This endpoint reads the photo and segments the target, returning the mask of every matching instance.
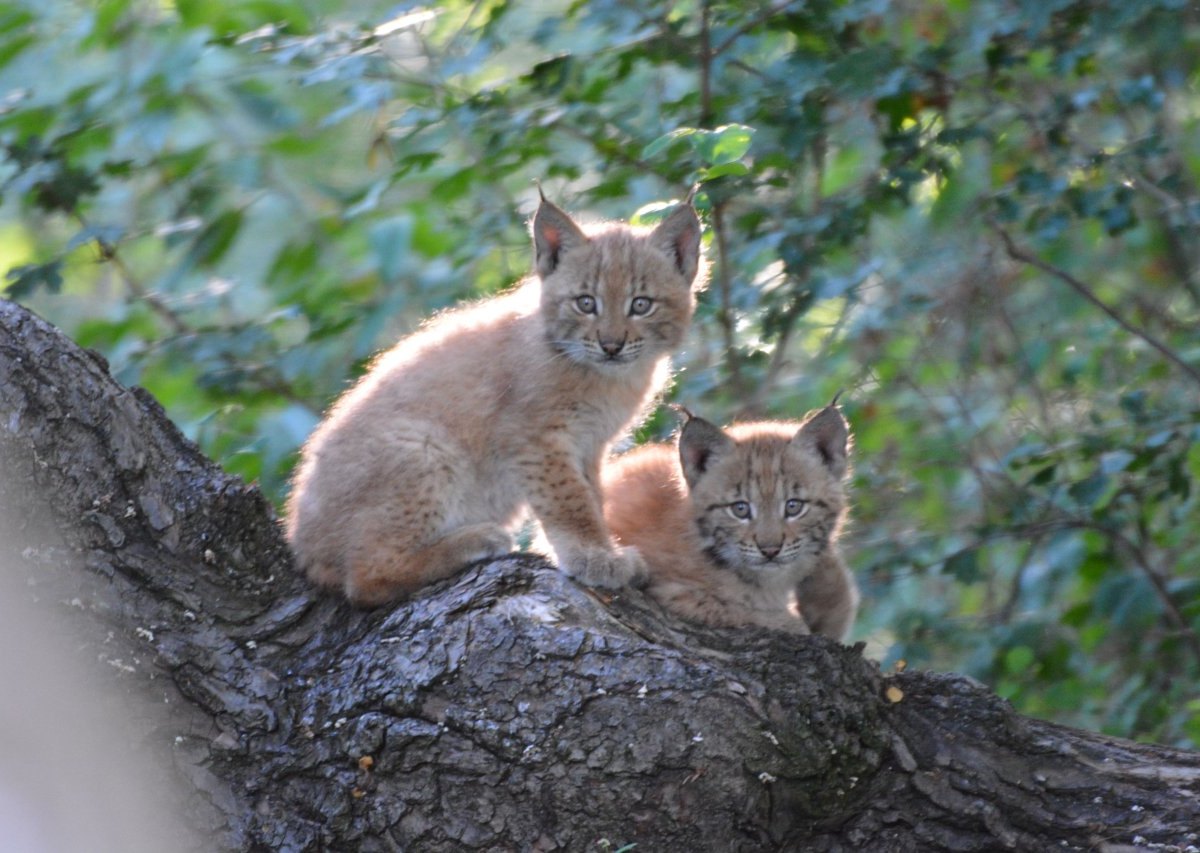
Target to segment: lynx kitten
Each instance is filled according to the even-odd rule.
[[[847,635],[857,611],[858,590],[838,551],[836,540],[846,510],[843,480],[847,472],[848,432],[843,416],[832,404],[802,423],[768,422],[737,424],[724,431],[690,413],[678,436],[678,452],[666,445],[648,445],[609,462],[602,475],[608,523],[618,542],[639,549],[651,570],[647,591],[663,605],[690,620],[725,626],[760,625],[802,634],[819,633],[841,640]]]
[[[471,563],[508,553],[514,545],[509,529],[529,507],[537,517],[563,571],[587,584],[616,587],[644,574],[644,563],[635,549],[614,546],[605,523],[599,491],[599,463],[613,438],[639,418],[669,375],[668,356],[683,340],[694,309],[694,288],[703,281],[699,221],[689,199],[652,230],[612,224],[582,229],[564,212],[543,198],[532,223],[537,274],[509,293],[443,314],[378,358],[368,373],[339,399],[304,447],[285,514],[287,534],[300,565],[319,584],[341,587],[352,601],[368,607],[408,594]]]

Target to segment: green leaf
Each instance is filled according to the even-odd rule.
[[[221,260],[231,246],[241,227],[244,216],[240,209],[226,211],[218,216],[202,229],[195,239],[186,256],[186,264],[191,266],[211,267]]]
[[[1029,481],[1029,485],[1045,485],[1053,482],[1057,469],[1057,464],[1051,464],[1039,469]]]
[[[1092,509],[1098,509],[1103,507],[1111,496],[1114,485],[1110,477],[1099,472],[1070,486],[1068,491],[1072,498],[1082,506]]]
[[[12,299],[19,299],[30,295],[38,289],[43,288],[53,293],[60,291],[63,281],[61,272],[62,262],[57,260],[46,264],[32,264],[15,267],[9,270],[6,275],[7,285],[5,289],[6,295]]]
[[[280,249],[273,262],[268,273],[268,280],[279,282],[286,286],[301,280],[319,266],[320,260],[317,245],[310,241],[287,244]]]
[[[954,576],[960,583],[971,584],[981,579],[982,573],[979,565],[977,548],[972,547],[960,551],[947,558],[943,565],[943,572]]]
[[[34,34],[24,33],[0,39],[0,69],[5,66],[36,41]]]
[[[1100,470],[1105,474],[1110,474],[1117,473],[1126,469],[1131,462],[1136,458],[1135,454],[1129,452],[1125,450],[1117,450],[1102,454],[1100,462]]]
[[[712,130],[682,127],[657,138],[643,148],[642,159],[652,160],[670,150],[673,145],[681,141],[688,141],[703,163],[710,167],[718,167],[738,161],[749,151],[754,135],[754,128],[741,124],[728,124]]]
[[[750,170],[744,163],[738,162],[730,162],[708,168],[702,169],[698,172],[697,180],[704,182],[710,181],[720,177],[729,176],[744,176],[749,174]]]
[[[457,171],[435,184],[430,191],[435,198],[442,202],[450,202],[465,196],[480,173],[475,168],[469,167]]]
[[[708,163],[717,166],[740,160],[749,151],[754,135],[754,128],[739,124],[731,124],[719,127],[698,137],[698,151]]]
[[[99,191],[100,184],[95,174],[85,169],[78,168],[57,160],[51,173],[34,186],[34,201],[39,208],[47,212],[74,212],[83,198]]]
[[[369,232],[370,244],[375,255],[380,275],[385,281],[394,282],[407,267],[411,256],[411,244],[413,232],[413,219],[405,214],[373,224]]]
[[[69,240],[66,246],[66,251],[70,252],[76,248],[94,241],[101,244],[109,246],[115,245],[124,234],[124,227],[112,225],[93,225],[80,230]]]
[[[1012,675],[1026,674],[1035,660],[1035,653],[1029,646],[1019,645],[1007,650],[1004,655],[1004,670]]]
[[[1200,440],[1190,446],[1187,452],[1187,468],[1193,480],[1200,482]]]
[[[659,137],[644,147],[641,154],[642,159],[652,160],[665,151],[675,143],[689,138],[701,132],[694,128],[682,127]]]
[[[311,18],[301,3],[284,0],[241,0],[237,3],[230,3],[225,0],[176,0],[175,7],[184,25],[190,27],[208,27],[219,36],[240,35],[263,26],[277,26],[293,34],[302,34],[311,31]]]

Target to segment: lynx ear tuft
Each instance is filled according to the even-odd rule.
[[[826,466],[836,478],[841,479],[847,473],[849,431],[846,421],[835,405],[831,404],[822,409],[802,426],[793,438],[794,442],[816,451]]]
[[[692,419],[696,417],[691,411],[681,404],[672,403],[667,406],[679,416],[683,424],[685,424]]]
[[[733,440],[718,427],[700,417],[692,415],[684,409],[688,418],[681,428],[678,441],[681,465],[685,479],[689,488],[693,488],[703,474],[717,457],[732,450],[734,446]]]
[[[532,226],[535,254],[535,266],[540,277],[545,278],[555,271],[559,264],[562,254],[587,243],[589,239],[570,216],[548,200],[542,195],[540,203],[534,217]]]
[[[694,281],[699,267],[701,230],[700,221],[689,196],[688,201],[676,207],[654,230],[650,236],[651,243],[666,252],[674,260],[678,270],[689,284]]]

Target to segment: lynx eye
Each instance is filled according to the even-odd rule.
[[[785,516],[788,518],[797,518],[806,514],[809,508],[809,502],[804,500],[794,498],[786,500],[785,507]]]
[[[643,316],[649,313],[653,305],[653,301],[650,297],[640,296],[634,298],[631,302],[629,312],[631,316]]]
[[[578,296],[575,300],[575,306],[581,313],[588,314],[592,314],[596,313],[597,304],[595,298],[587,294]]]
[[[751,505],[745,501],[738,501],[728,505],[727,509],[733,517],[742,520],[750,519],[752,512]]]

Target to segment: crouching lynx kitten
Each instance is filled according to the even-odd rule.
[[[841,413],[831,404],[804,422],[765,422],[736,424],[725,431],[689,413],[678,437],[678,452],[666,445],[648,445],[610,461],[602,474],[608,524],[619,543],[639,548],[651,571],[647,592],[667,608],[691,620],[724,626],[761,625],[800,634],[819,633],[841,640],[847,635],[857,611],[858,589],[837,548],[836,540],[845,512],[844,478],[847,472],[848,431]]]
[[[635,549],[615,547],[605,524],[599,490],[599,463],[613,438],[640,416],[669,376],[668,355],[681,343],[694,310],[694,287],[703,281],[699,221],[689,199],[652,230],[612,224],[582,229],[564,212],[543,198],[532,223],[537,274],[511,292],[443,314],[378,358],[368,373],[339,399],[305,445],[286,510],[286,533],[299,563],[318,584],[341,587],[352,601],[370,607],[407,594],[476,561],[509,553],[514,543],[508,529],[528,507],[537,517],[563,571],[596,586],[618,586],[644,574],[644,564]]]

